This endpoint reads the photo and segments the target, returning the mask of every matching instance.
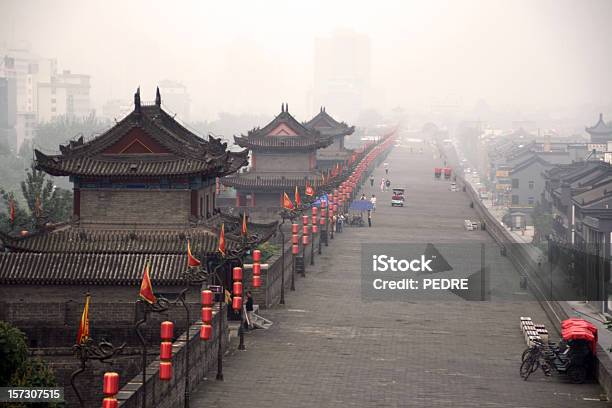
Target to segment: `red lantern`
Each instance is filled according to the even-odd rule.
[[[113,396],[118,393],[119,389],[119,374],[115,372],[105,372],[103,379],[103,394],[109,396]]]
[[[292,247],[292,253],[293,255],[297,255],[299,252],[299,245],[295,244],[293,244]]]
[[[174,323],[170,321],[165,321],[161,323],[161,325],[160,336],[162,340],[164,340],[168,341],[172,339],[173,335]]]
[[[242,305],[242,297],[238,296],[234,296],[232,299],[232,306],[233,310],[237,311],[241,309]]]
[[[159,369],[160,380],[165,381],[169,381],[172,377],[172,362],[167,361],[164,361],[160,362],[160,371]]]
[[[292,234],[292,244],[294,245],[298,244],[299,240],[299,235],[297,234]]]
[[[254,250],[252,255],[254,263],[255,262],[260,262],[261,260],[261,251],[259,250]]]
[[[210,290],[203,290],[201,293],[201,302],[203,306],[211,306],[214,302],[214,295],[212,291]]]
[[[321,217],[323,218],[320,218],[319,222],[321,226],[325,225],[325,217]]]
[[[312,223],[313,225],[317,224],[317,217],[318,216],[314,215],[312,217]]]
[[[299,225],[297,223],[293,223],[292,226],[292,234],[297,234],[298,232]]]
[[[309,233],[309,227],[308,225],[304,225],[303,228],[303,232],[302,230],[303,235],[308,235]]]
[[[103,399],[102,408],[118,408],[118,401],[117,399],[113,397],[111,398],[108,397]]]
[[[233,284],[233,295],[236,296],[242,296],[243,288],[242,282],[238,281],[235,281]]]
[[[172,343],[168,341],[162,341],[160,347],[160,359],[163,360],[171,360],[172,358]]]
[[[212,334],[212,326],[209,324],[203,324],[200,329],[200,338],[203,340],[208,340],[211,338]]]
[[[302,238],[302,242],[304,246],[308,245],[309,241],[309,236],[307,235],[303,235]]]
[[[321,204],[322,212],[327,206],[327,201],[323,200],[322,199]]]
[[[262,280],[261,276],[255,275],[253,277],[253,286],[254,288],[258,288],[261,287],[262,281]]]
[[[302,218],[303,225],[308,225],[308,217],[307,215],[303,215]]]
[[[211,307],[202,307],[201,310],[201,318],[204,323],[208,323],[212,322],[213,314],[213,308]]]
[[[327,214],[327,210],[326,208],[322,208],[321,213],[321,217],[324,218],[325,218]]]
[[[233,280],[242,280],[243,278],[243,272],[241,267],[234,267],[233,270]]]
[[[261,274],[261,264],[257,263],[254,263],[252,269],[253,275],[256,276],[257,276]]]
[[[318,211],[318,208],[315,206],[313,206],[311,212],[312,216],[316,216]]]
[[[312,230],[313,234],[319,233],[318,232],[318,226],[315,222],[312,227]]]

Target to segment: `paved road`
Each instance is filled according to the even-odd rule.
[[[493,243],[485,231],[464,231],[462,220],[476,217],[465,195],[448,191],[449,182],[433,181],[432,168],[439,164],[429,149],[424,155],[412,154],[408,148],[396,147],[389,157],[390,177],[394,183],[409,186],[406,208],[389,207],[390,194],[378,192],[379,202],[372,228],[347,229],[317,258],[315,267],[309,267],[307,278],[298,280],[296,292],[289,293],[285,307],[266,311],[264,315],[275,322],[269,331],[257,331],[247,336],[247,351],[231,353],[224,361],[225,382],[216,382],[213,378],[203,383],[193,397],[193,407],[224,407],[240,405],[251,407],[585,407],[605,406],[597,400],[602,389],[596,384],[576,385],[565,383],[560,377],[546,378],[539,371],[525,383],[518,375],[519,362],[524,343],[518,328],[518,316],[530,316],[536,321],[551,325],[543,312],[530,295],[520,290],[518,277],[504,258],[487,255],[495,264],[491,286],[493,302],[468,302],[464,301],[426,302],[364,301],[361,297],[360,246],[364,242],[461,243]],[[376,185],[385,171],[381,168],[376,171]]]

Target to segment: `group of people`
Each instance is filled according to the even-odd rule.
[[[391,183],[389,179],[388,178],[386,179],[383,177],[380,184],[381,192],[383,192],[388,191],[391,185]]]

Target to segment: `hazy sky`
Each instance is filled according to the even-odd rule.
[[[0,42],[19,45],[25,43],[41,56],[58,58],[60,68],[92,75],[92,101],[98,109],[109,97],[129,100],[138,84],[142,86],[143,100],[153,100],[155,83],[166,78],[180,81],[188,86],[192,99],[192,118],[214,118],[219,111],[275,114],[284,100],[302,120],[312,113],[307,96],[313,84],[314,39],[338,29],[351,29],[370,36],[372,51],[372,82],[375,97],[367,104],[383,110],[397,105],[425,108],[433,102],[458,101],[470,107],[481,97],[494,106],[556,107],[588,104],[610,104],[612,100],[612,0],[408,1],[404,0],[348,1],[323,0],[281,1],[275,0],[251,1],[102,1],[72,0],[68,1],[0,0]]]

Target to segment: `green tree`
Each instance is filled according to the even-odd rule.
[[[0,386],[10,386],[10,380],[19,367],[26,361],[28,351],[25,334],[5,321],[0,321]]]
[[[53,372],[47,364],[39,358],[28,358],[28,349],[25,334],[17,328],[6,322],[0,321],[0,386],[23,387],[56,387],[57,383]],[[53,403],[14,403],[5,405],[9,408],[41,407],[56,407],[60,405]]]
[[[553,217],[551,213],[545,209],[543,205],[538,202],[534,207],[532,216],[534,223],[534,238],[533,240],[536,244],[540,242],[545,241],[547,236],[552,233],[552,229]]]
[[[57,387],[57,382],[54,373],[45,361],[39,358],[28,358],[16,370],[10,380],[11,387],[44,387],[46,388]],[[57,403],[40,402],[36,403],[13,403],[6,406],[9,408],[28,408],[32,407],[45,408],[53,408],[61,406]]]
[[[107,129],[111,126],[111,121],[98,119],[93,113],[86,118],[75,118],[67,116],[61,116],[49,122],[38,124],[33,142],[35,147],[53,151],[57,151],[60,144],[66,144],[69,140],[77,138],[80,135],[87,137],[100,133]]]
[[[70,191],[55,187],[52,181],[46,178],[46,173],[36,169],[34,162],[26,174],[26,179],[21,182],[21,186],[22,194],[33,218],[34,224],[38,226],[45,222],[50,222],[54,223],[59,222],[68,221],[72,212],[72,194]]]

